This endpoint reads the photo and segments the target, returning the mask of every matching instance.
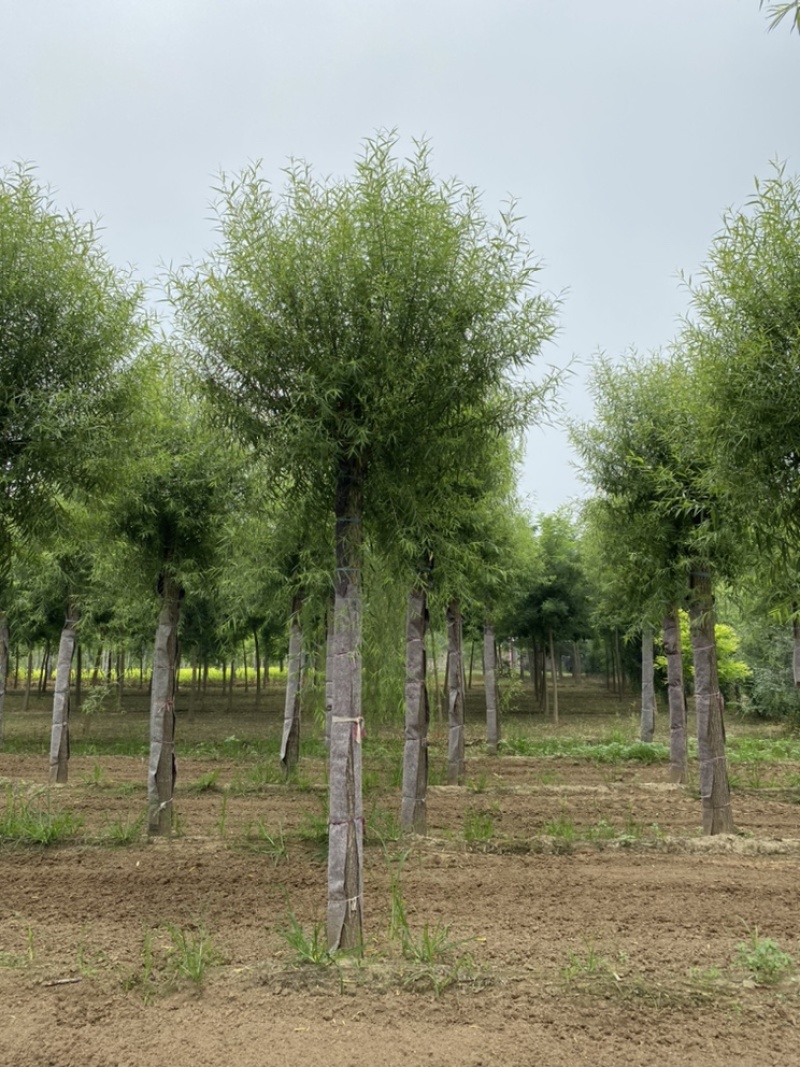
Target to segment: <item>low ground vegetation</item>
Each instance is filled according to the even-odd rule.
[[[791,1059],[800,998],[794,965],[800,951],[792,902],[799,849],[800,742],[776,727],[732,716],[728,736],[738,834],[711,839],[702,837],[696,786],[669,785],[663,713],[652,747],[637,742],[638,709],[595,684],[566,688],[558,731],[536,711],[527,687],[506,717],[500,756],[489,757],[483,744],[482,691],[476,684],[468,700],[467,777],[463,787],[445,785],[446,726],[433,708],[428,838],[403,838],[398,823],[401,747],[398,727],[374,727],[364,741],[366,936],[363,955],[328,954],[323,933],[327,815],[326,755],[317,724],[307,721],[300,767],[286,780],[277,763],[283,695],[276,686],[256,712],[251,694],[237,693],[233,711],[179,712],[177,831],[170,841],[148,841],[144,830],[147,707],[134,691],[122,712],[103,711],[74,745],[72,783],[46,788],[48,708],[35,703],[24,715],[13,693],[7,715],[7,749],[1,755],[0,853],[7,903],[0,925],[0,998],[21,1022],[0,1037],[5,1062],[26,1065],[25,1050],[36,1046],[60,1063],[60,1041],[49,1030],[45,990],[66,1010],[65,1033],[87,1032],[111,1063],[133,1028],[158,1028],[165,1011],[174,1025],[165,1041],[197,1042],[221,1055],[226,1025],[245,1037],[256,1015],[268,1010],[289,1058],[310,1050],[337,1063],[365,1063],[331,1036],[409,1026],[432,1049],[448,1042],[472,1063],[491,1047],[471,1029],[483,1018],[499,1019],[491,1046],[497,1061],[514,1062],[514,1048],[534,1037],[553,1059],[565,1040],[579,1058],[602,1039],[601,1064],[626,1054],[645,1064],[640,1043],[646,1030],[664,1063],[724,1057],[758,1064],[757,1043]],[[716,1031],[714,1042],[686,1026],[687,1013]],[[129,1064],[149,1064],[146,1042],[126,1054]]]

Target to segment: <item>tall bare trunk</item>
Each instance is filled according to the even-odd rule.
[[[556,726],[559,724],[558,692],[557,672],[555,657],[555,648],[552,628],[549,632],[550,655],[553,690],[553,721]]]
[[[668,691],[670,738],[670,775],[672,782],[685,783],[688,777],[687,728],[687,712],[684,686],[681,639],[678,608],[673,606],[664,617],[663,628],[663,641],[666,655]]]
[[[150,720],[150,751],[148,773],[148,831],[154,835],[167,835],[171,831],[173,819],[173,799],[176,770],[174,745],[175,741],[175,682],[177,662],[177,632],[180,614],[180,590],[172,577],[164,576],[161,608],[156,632],[151,685]]]
[[[714,612],[711,579],[707,572],[694,572],[690,580],[690,623],[694,667],[701,796],[704,834],[730,833],[734,831],[726,760],[723,700],[718,681]]]
[[[4,706],[9,659],[9,633],[6,612],[0,612],[0,746],[2,746],[4,731]]]
[[[75,658],[76,662],[75,681],[75,697],[74,706],[77,713],[80,714],[82,707],[83,662],[83,649],[80,641],[76,642]]]
[[[63,783],[68,782],[68,764],[70,752],[69,733],[70,699],[70,677],[72,661],[76,642],[76,628],[79,616],[78,604],[71,599],[67,606],[67,614],[60,638],[53,704],[50,752],[50,782]]]
[[[797,613],[798,610],[797,605],[794,605],[795,614],[792,621],[793,635],[793,673],[794,683],[796,687],[800,687],[800,618]]]
[[[582,662],[581,658],[580,647],[577,641],[573,641],[572,646],[573,655],[572,660],[572,680],[575,685],[581,684],[582,680]]]
[[[335,652],[334,621],[334,605],[330,603],[327,613],[326,636],[326,671],[325,694],[325,746],[330,749],[331,727],[331,719],[333,711],[334,674]]]
[[[647,622],[642,629],[642,643],[641,662],[642,676],[640,737],[643,742],[649,743],[653,741],[655,730],[655,695],[654,672],[654,648],[653,627]]]
[[[329,832],[327,934],[329,950],[361,948],[363,939],[363,831],[361,659],[361,472],[343,462],[339,474],[336,496],[334,640],[334,683],[331,732],[329,783]]]
[[[296,768],[299,759],[300,741],[301,690],[303,641],[300,617],[303,604],[302,594],[298,592],[294,595],[291,608],[287,684],[285,696],[284,719],[280,758],[284,773],[288,775]]]
[[[29,710],[33,676],[33,648],[31,644],[28,650],[26,669],[26,674],[25,691],[22,711],[26,712]]]
[[[426,650],[425,645],[427,610],[427,596],[424,588],[414,587],[408,595],[406,622],[405,733],[400,821],[402,831],[425,834],[427,830],[428,736],[430,712],[426,678]]]
[[[464,776],[464,699],[462,657],[462,619],[458,601],[454,598],[448,605],[446,613],[447,622],[448,646],[448,784],[462,784]]]
[[[487,620],[484,625],[484,643],[483,650],[487,732],[487,743],[489,750],[492,754],[497,754],[500,737],[500,727],[498,709],[494,626]]]
[[[262,689],[260,647],[257,628],[253,627],[254,649],[255,690],[255,705],[256,711],[260,709]]]

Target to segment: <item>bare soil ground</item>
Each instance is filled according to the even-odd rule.
[[[75,755],[67,787],[45,791],[46,759],[42,753],[0,752],[0,776],[21,798],[83,819],[75,841],[48,847],[0,846],[0,1063],[8,1067],[114,1067],[327,1064],[331,1066],[420,1063],[482,1067],[504,1064],[757,1065],[799,1063],[800,985],[791,972],[771,986],[736,953],[739,943],[771,938],[800,961],[797,767],[761,766],[757,782],[734,790],[737,836],[703,840],[698,800],[691,790],[669,786],[665,765],[601,765],[581,760],[485,756],[478,721],[471,723],[467,785],[430,789],[428,839],[396,840],[399,788],[376,735],[365,740],[367,834],[365,886],[367,943],[364,959],[301,964],[284,936],[293,915],[308,937],[325,912],[324,763],[306,759],[298,783],[274,784],[258,757],[180,756],[177,802],[179,834],[171,840],[114,846],[145,808],[144,763],[140,756]],[[175,940],[196,944],[205,933],[215,949],[200,985],[175,973]],[[425,959],[409,959],[389,930],[401,899],[416,943],[447,930],[446,944]],[[204,715],[183,733],[218,738],[253,735],[255,717]],[[559,730],[601,731],[618,719],[568,717]],[[109,718],[97,735],[142,728],[143,714]],[[275,709],[260,714],[263,729],[278,733]],[[33,712],[23,723],[26,731],[47,730]],[[11,707],[10,734],[24,721]],[[434,733],[433,767],[444,758]]]

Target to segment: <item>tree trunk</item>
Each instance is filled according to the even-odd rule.
[[[0,612],[0,747],[2,746],[4,731],[4,705],[6,689],[6,680],[9,662],[9,632],[6,612]]]
[[[429,617],[427,627],[430,641],[431,659],[433,669],[435,698],[434,703],[436,710],[438,723],[442,722],[443,695],[441,690],[436,652],[436,645],[434,631]]]
[[[49,669],[50,649],[49,640],[45,646],[40,670],[39,687],[39,692],[41,696],[47,692],[47,682]]]
[[[148,832],[154,835],[169,835],[173,820],[173,798],[176,770],[174,746],[175,732],[175,681],[177,662],[177,632],[180,614],[180,590],[172,577],[164,574],[161,608],[155,637],[150,708],[150,751],[148,773]]]
[[[29,646],[27,659],[25,692],[22,711],[26,712],[29,710],[32,687],[33,671],[33,647]]]
[[[328,950],[361,949],[363,940],[363,838],[362,749],[363,725],[361,698],[361,523],[362,505],[361,492],[362,474],[356,464],[342,461],[337,481],[335,541],[336,570],[335,574],[333,698],[329,774],[329,836],[327,927]]]
[[[300,617],[303,605],[302,594],[298,592],[294,595],[291,608],[287,683],[285,699],[283,731],[280,752],[280,759],[284,773],[288,775],[296,768],[299,758],[300,741],[301,689],[303,645],[303,638]]]
[[[572,670],[572,678],[575,685],[581,684],[582,680],[582,665],[579,645],[577,641],[573,641],[572,646],[573,655]]]
[[[487,620],[484,625],[484,638],[483,653],[487,732],[487,744],[491,754],[497,755],[500,733],[498,709],[494,626]]]
[[[797,614],[797,608],[795,604],[795,615],[792,622],[793,634],[793,673],[794,683],[796,687],[800,687],[800,619]]]
[[[124,650],[117,652],[117,710],[121,711],[123,707],[124,687],[126,664],[126,658]]]
[[[70,751],[69,736],[70,692],[70,677],[72,661],[76,642],[76,628],[79,616],[79,610],[76,602],[70,598],[67,607],[67,614],[60,638],[53,704],[50,752],[50,782],[62,784],[68,782],[68,764]]]
[[[642,742],[650,743],[654,740],[655,726],[655,695],[654,672],[654,651],[653,628],[648,622],[642,629],[642,642],[641,661],[642,677],[640,738]]]
[[[82,684],[83,662],[83,649],[81,644],[77,641],[75,655],[76,662],[75,683],[75,702],[74,700],[75,711],[80,714],[82,707]]]
[[[258,636],[257,628],[253,627],[254,649],[255,690],[255,709],[260,710],[262,690],[260,646]]]
[[[550,657],[551,665],[551,672],[553,687],[553,724],[559,726],[558,688],[557,673],[555,659],[555,648],[552,628],[549,632]]]
[[[334,605],[330,604],[327,611],[326,634],[326,671],[325,694],[325,745],[329,750],[331,735],[331,719],[333,711],[334,674],[335,652],[334,615]]]
[[[462,784],[464,777],[464,753],[465,749],[464,726],[464,701],[462,655],[462,619],[458,601],[454,598],[448,605],[446,612],[448,643],[447,685],[448,693],[448,784]]]
[[[620,700],[625,696],[625,677],[624,673],[619,630],[615,629],[614,635],[616,654],[616,658],[618,666],[619,686],[619,692]]]
[[[236,664],[235,657],[232,655],[230,662],[229,685],[227,707],[227,712],[231,713],[233,709],[233,702],[236,674]]]
[[[400,824],[403,831],[424,835],[427,831],[428,734],[430,711],[426,677],[426,653],[425,642],[427,623],[427,597],[425,589],[415,586],[408,595],[406,625],[405,733]]]
[[[687,732],[687,712],[684,686],[679,611],[674,605],[664,618],[663,629],[663,641],[666,655],[668,691],[670,738],[670,776],[672,781],[678,783],[686,783],[688,775]]]
[[[710,574],[696,571],[691,577],[690,619],[695,681],[695,699],[697,719],[700,784],[704,834],[730,833],[734,832],[726,760],[723,703],[718,681],[712,588]]]

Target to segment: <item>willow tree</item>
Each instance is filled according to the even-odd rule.
[[[714,476],[733,505],[732,514],[740,539],[755,541],[758,574],[774,591],[773,609],[793,619],[795,685],[800,686],[800,576],[797,569],[800,558],[800,177],[790,177],[778,166],[769,178],[757,183],[755,195],[744,209],[728,211],[692,290],[693,323],[686,330],[686,342],[692,352],[708,405]]]
[[[361,569],[365,535],[392,500],[391,486],[426,485],[430,457],[451,432],[489,434],[515,415],[526,398],[519,374],[552,330],[552,302],[533,288],[537,266],[511,212],[490,225],[472,188],[437,180],[430,167],[428,146],[420,143],[406,162],[395,158],[396,135],[384,133],[367,142],[351,178],[320,180],[303,163],[290,165],[284,190],[276,194],[255,167],[222,184],[219,212],[220,246],[207,263],[174,279],[172,290],[186,337],[193,344],[211,395],[238,430],[270,454],[274,467],[317,504],[317,523],[334,518],[334,680],[330,756],[328,907],[329,948],[359,946],[363,932],[361,754],[363,730],[360,663]]]
[[[176,676],[178,665],[178,635],[183,597],[210,583],[224,543],[225,520],[242,502],[241,476],[246,458],[212,427],[203,404],[190,393],[174,352],[153,350],[140,364],[142,405],[136,440],[109,511],[109,531],[123,543],[130,560],[128,574],[135,573],[157,611],[150,707],[150,752],[148,770],[148,829],[151,834],[169,834],[173,823],[173,796],[175,776]]]
[[[115,388],[115,376],[137,347],[143,328],[140,287],[111,266],[100,248],[94,228],[72,213],[59,211],[29,171],[0,171],[0,598],[9,573],[13,545],[52,527],[59,500],[95,483],[120,413],[121,394]],[[8,638],[3,605],[0,599],[0,677],[6,674]],[[0,734],[2,729],[2,696],[0,692]]]
[[[703,825],[706,833],[730,832],[733,828],[726,761],[723,709],[717,670],[714,619],[713,579],[730,574],[736,554],[734,534],[725,520],[723,501],[710,477],[706,413],[695,377],[690,373],[684,356],[678,352],[669,357],[642,360],[632,356],[618,366],[602,361],[597,364],[593,382],[598,416],[596,424],[574,431],[590,479],[598,490],[607,533],[616,545],[614,558],[625,560],[632,603],[637,601],[642,622],[662,612],[669,647],[678,603],[687,602],[690,610]],[[671,702],[671,742],[685,745],[685,732],[681,726],[682,707]],[[671,760],[673,770],[685,763],[685,755],[673,749]],[[668,657],[668,664],[675,665],[675,655]],[[670,678],[670,693],[677,688]]]

